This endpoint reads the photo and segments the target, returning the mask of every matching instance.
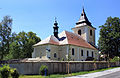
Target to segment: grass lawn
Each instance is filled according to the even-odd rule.
[[[98,69],[100,70],[89,71],[85,71],[74,73],[68,74],[70,75],[66,74],[62,75],[63,74],[55,74],[48,76],[44,77],[46,76],[36,75],[21,75],[20,78],[62,78],[66,77],[71,76],[81,75],[91,73],[98,72],[111,69],[116,68],[118,67],[110,67],[112,68]]]

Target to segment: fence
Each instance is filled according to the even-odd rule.
[[[39,70],[42,64],[43,65],[47,65],[48,67],[48,72],[49,74],[62,73],[60,74],[65,73],[67,73],[68,67],[68,62],[66,61],[53,61],[51,62],[22,62],[8,63],[10,66],[11,67],[16,68],[19,72],[21,74],[39,74]],[[87,71],[93,70],[96,69],[107,68],[108,66],[108,62],[88,62],[84,61],[86,62],[82,61],[81,62],[75,61],[70,61],[69,64],[69,71],[70,73],[74,72]],[[120,66],[118,65],[120,64],[113,62],[112,62],[111,64],[110,62],[110,67]]]

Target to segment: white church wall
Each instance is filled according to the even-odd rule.
[[[56,45],[49,45],[51,49],[50,52],[50,59],[53,60],[58,60],[59,56],[58,51],[58,46]],[[54,57],[54,55],[56,52],[56,57]]]
[[[67,60],[66,55],[68,54],[69,46],[67,45],[63,45],[59,46],[59,52],[60,58],[59,56],[60,60],[65,60],[63,61]]]
[[[88,57],[92,57],[92,56],[92,51],[94,56],[93,57],[94,58],[98,59],[99,55],[98,57],[98,51],[96,50],[91,49],[77,46],[71,45],[70,46],[70,52],[69,50],[70,54],[71,60],[78,61],[85,61],[87,58]],[[74,55],[72,55],[72,48],[74,48]],[[83,57],[81,54],[81,50],[83,50]],[[88,55],[88,56],[87,55],[87,50],[89,54]]]
[[[34,47],[34,50],[33,55],[34,53],[33,57],[34,56],[33,58],[40,57],[41,59],[42,56],[46,56],[46,45],[42,45]]]

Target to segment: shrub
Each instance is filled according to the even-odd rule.
[[[45,71],[46,71],[46,75],[48,75],[48,67],[46,65],[42,65],[40,68],[40,75],[45,75]]]
[[[19,74],[17,70],[14,68],[15,69],[11,69],[11,74],[12,78],[19,78]]]
[[[10,69],[9,65],[2,65],[2,67],[0,67],[1,77],[2,78],[8,78],[10,74]]]
[[[120,58],[116,56],[114,58],[109,61],[113,62],[117,62],[120,61]]]

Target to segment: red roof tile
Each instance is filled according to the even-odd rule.
[[[91,45],[86,41],[82,38],[80,38],[82,37],[74,33],[66,31],[64,31],[58,35],[60,36],[58,37],[62,37],[60,38],[65,37],[64,39],[59,41],[56,37],[52,35],[45,39],[34,45],[35,46],[41,45],[44,44],[49,44],[62,45],[69,44],[78,46],[82,47],[89,48],[97,50],[96,48]]]
[[[97,50],[96,48],[91,45],[86,41],[78,35],[74,33],[66,31],[65,32],[68,43],[69,44],[70,44],[83,47],[89,48]]]

